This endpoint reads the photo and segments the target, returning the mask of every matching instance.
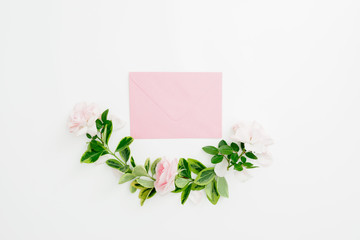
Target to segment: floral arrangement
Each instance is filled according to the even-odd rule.
[[[75,106],[70,116],[68,126],[70,132],[78,135],[86,135],[89,140],[87,144],[87,149],[81,157],[81,163],[95,163],[100,159],[106,157],[106,164],[122,173],[118,184],[130,183],[130,193],[139,191],[138,195],[141,205],[157,193],[161,195],[169,193],[181,193],[181,204],[185,203],[191,194],[193,200],[199,199],[199,191],[205,191],[208,200],[215,205],[221,197],[229,198],[228,185],[224,175],[231,170],[241,181],[245,181],[250,177],[249,170],[262,166],[270,165],[271,156],[266,149],[274,142],[257,122],[240,122],[233,127],[234,133],[232,137],[233,142],[228,143],[224,140],[220,141],[217,146],[206,146],[201,148],[211,156],[211,162],[215,166],[208,167],[199,161],[191,158],[183,158],[171,160],[164,157],[152,161],[148,158],[143,165],[137,165],[131,153],[130,146],[134,139],[129,136],[122,138],[119,142],[115,150],[111,150],[108,145],[109,140],[113,131],[124,126],[124,122],[115,116],[109,114],[109,109],[101,112],[95,104],[80,103]]]

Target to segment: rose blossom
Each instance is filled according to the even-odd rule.
[[[252,122],[241,122],[237,124],[233,127],[234,133],[232,137],[232,139],[236,141],[245,143],[245,148],[247,151],[251,151],[255,153],[262,153],[266,152],[268,146],[272,144],[273,144],[273,140],[269,137],[263,128],[260,124],[254,121]]]
[[[175,186],[174,181],[177,174],[178,159],[174,159],[174,160],[170,162],[169,160],[163,157],[159,163],[157,164],[156,171],[156,180],[154,184],[156,191],[161,194],[164,194],[172,191],[175,190]]]
[[[85,103],[79,103],[74,106],[74,107],[69,119],[68,123],[69,131],[74,134],[78,136],[88,133],[93,135],[97,132],[95,124],[96,119],[99,117],[100,111],[97,105],[93,103],[89,104]]]

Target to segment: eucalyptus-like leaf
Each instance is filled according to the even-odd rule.
[[[155,175],[156,171],[156,167],[157,165],[161,160],[161,158],[156,158],[158,159],[155,159],[153,163],[152,163],[150,168],[151,170],[151,174],[154,175]]]
[[[115,152],[119,152],[126,148],[132,143],[134,139],[132,137],[128,136],[129,137],[125,137],[122,139],[121,140],[118,145],[115,151]]]
[[[181,198],[181,204],[184,204],[188,198],[190,194],[191,190],[192,184],[190,184],[182,191]]]
[[[228,145],[224,145],[219,148],[219,152],[224,155],[229,155],[233,153],[233,149],[229,146]]]
[[[154,181],[149,180],[145,180],[140,178],[136,180],[139,184],[147,188],[153,188],[154,186]]]
[[[245,154],[248,158],[253,159],[257,159],[257,157],[251,152],[246,152]]]
[[[217,203],[220,197],[220,195],[217,189],[217,186],[216,181],[214,178],[210,183],[206,185],[205,190],[208,199],[214,206]]]
[[[212,146],[206,146],[202,148],[206,153],[213,155],[217,155],[219,151],[216,147]]]
[[[130,181],[136,177],[136,176],[130,173],[126,173],[124,174],[120,177],[119,184],[123,184],[124,183]]]
[[[133,169],[133,173],[134,175],[139,177],[140,176],[148,176],[148,175],[146,171],[143,166],[138,165]]]
[[[184,177],[187,178],[191,178],[191,173],[189,167],[189,165],[186,159],[182,158],[180,158],[178,165],[178,167],[179,175]]]
[[[121,158],[126,162],[129,160],[130,156],[130,148],[126,147],[128,148],[123,149],[120,153]]]
[[[187,160],[189,164],[190,171],[196,174],[197,174],[202,171],[202,170],[206,168],[202,163],[197,160],[189,158]]]
[[[211,163],[215,164],[220,163],[223,159],[223,155],[216,155],[211,158]]]
[[[190,181],[189,179],[185,179],[180,177],[178,178],[176,178],[175,181],[175,185],[179,188],[184,188]]]
[[[236,152],[238,152],[240,149],[238,144],[234,142],[232,142],[231,145],[232,149]]]
[[[199,185],[206,185],[212,181],[215,177],[216,175],[214,171],[214,168],[207,168],[203,170],[198,174],[198,175],[194,182]]]
[[[228,185],[226,179],[223,177],[218,177],[217,180],[217,188],[220,195],[227,198],[229,197],[228,189]]]
[[[150,167],[150,158],[147,158],[144,165],[146,171],[148,172]]]

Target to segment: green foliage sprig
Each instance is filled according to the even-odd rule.
[[[101,156],[108,155],[112,157],[106,161],[107,165],[118,170],[123,173],[119,181],[119,185],[130,181],[130,192],[134,193],[139,190],[138,196],[142,206],[146,200],[151,198],[157,193],[154,184],[156,180],[156,170],[157,164],[162,160],[159,157],[152,162],[148,157],[143,166],[136,164],[134,159],[131,155],[130,146],[134,139],[129,136],[122,138],[114,151],[109,148],[108,143],[112,133],[113,127],[112,121],[107,118],[109,110],[105,110],[96,122],[97,133],[95,135],[85,134],[90,141],[87,144],[87,149],[81,158],[81,163],[95,163]],[[200,191],[204,190],[209,201],[215,205],[221,197],[229,198],[228,184],[225,177],[216,175],[214,167],[207,167],[199,161],[191,158],[180,158],[178,163],[177,174],[174,181],[175,187],[174,193],[181,193],[181,204],[185,203],[190,195],[191,191]],[[228,144],[225,140],[221,140],[217,147],[213,146],[207,146],[203,147],[204,151],[212,156],[211,161],[215,166],[220,163],[225,159],[227,163],[227,170],[232,168],[236,171],[242,172],[245,169],[250,169],[258,167],[248,160],[256,160],[257,156],[252,152],[245,149],[244,143],[239,144],[234,142]]]

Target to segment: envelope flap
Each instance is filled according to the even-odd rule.
[[[167,115],[173,120],[179,120],[192,110],[208,91],[209,87],[217,87],[216,81],[221,80],[221,73],[130,73],[130,80],[147,95],[148,99],[152,101]],[[218,74],[220,74],[220,79]]]

